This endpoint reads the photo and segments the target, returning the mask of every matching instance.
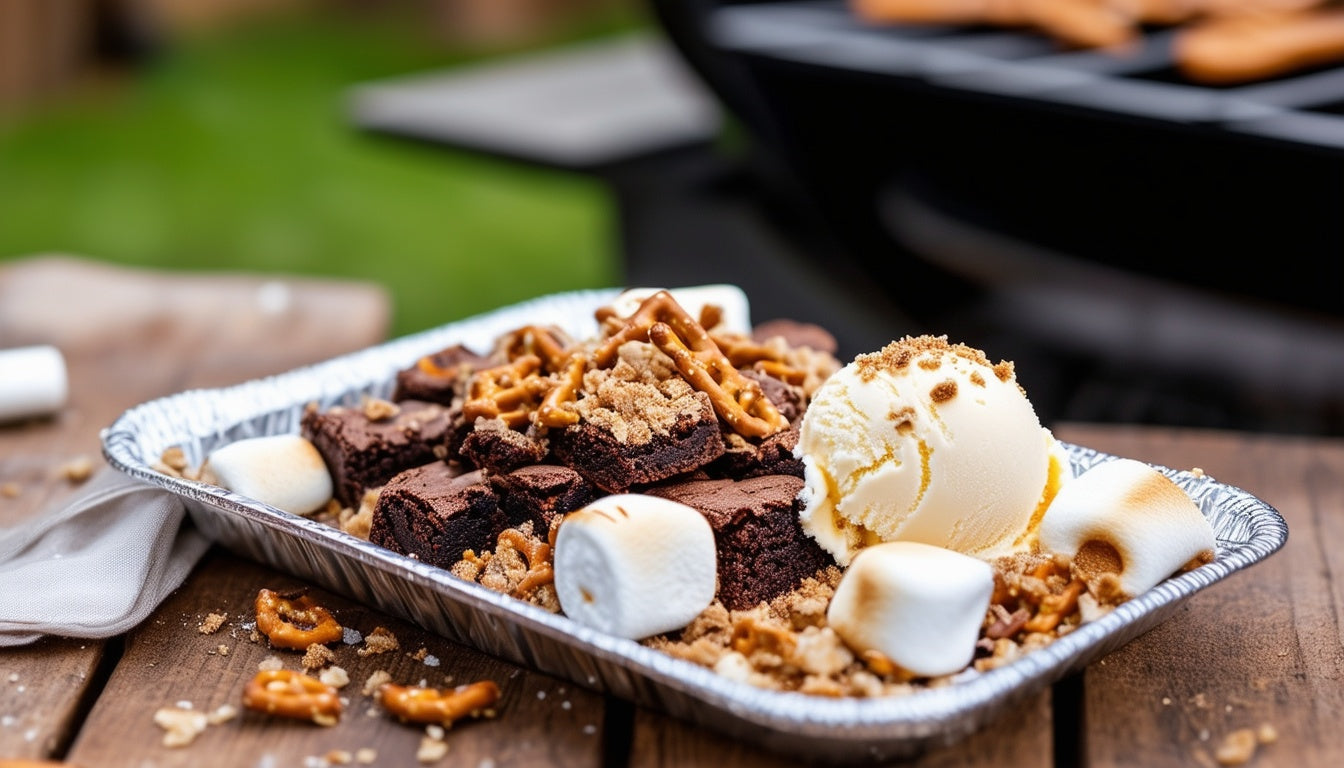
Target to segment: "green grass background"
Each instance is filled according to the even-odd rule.
[[[352,127],[343,103],[349,86],[381,78],[473,63],[520,50],[469,51],[432,41],[403,20],[327,15],[276,20],[186,37],[127,72],[0,122],[0,260],[58,251],[128,265],[195,271],[229,270],[342,277],[375,281],[387,287],[394,304],[393,335],[401,335],[544,292],[618,284],[620,273],[609,201],[601,185],[585,177],[518,165],[453,150],[363,135]],[[527,49],[627,31],[645,23],[633,11],[621,7],[578,20]]]

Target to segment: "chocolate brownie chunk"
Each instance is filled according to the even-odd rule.
[[[398,372],[392,397],[393,401],[418,400],[448,405],[463,394],[466,381],[474,370],[489,367],[489,360],[460,345],[454,345],[424,357],[411,366]]]
[[[718,561],[719,598],[729,610],[747,609],[793,589],[803,580],[834,561],[800,526],[795,498],[804,485],[800,478],[783,475],[769,475],[737,481],[723,479],[682,482],[654,487],[645,492],[687,504],[702,512],[710,523],[715,535]]]
[[[501,500],[501,505],[511,526],[515,527],[530,519],[533,523],[533,530],[540,532],[548,531],[555,516],[584,507],[597,496],[596,488],[575,471],[565,466],[539,464],[523,467],[507,474],[491,475],[490,481]]]
[[[758,444],[733,435],[729,435],[725,454],[706,468],[707,476],[713,478],[742,479],[767,475],[789,475],[802,478],[804,470],[802,460],[794,455],[799,435],[795,426],[763,438]]]
[[[761,387],[763,393],[785,419],[792,423],[797,423],[806,408],[806,397],[801,389],[762,372],[749,369],[739,371],[743,376],[757,382]]]
[[[525,465],[541,463],[546,457],[548,452],[547,443],[530,435],[510,429],[501,419],[492,420],[478,419],[473,429],[466,433],[458,452],[462,460],[473,466],[497,473],[507,473]]]
[[[365,490],[382,485],[398,472],[445,457],[444,439],[449,423],[447,409],[440,405],[418,401],[402,401],[395,416],[373,419],[361,409],[335,406],[323,411],[309,409],[301,419],[301,431],[314,445],[322,456],[333,478],[334,496],[344,506],[356,507]]]
[[[443,568],[450,568],[469,549],[479,552],[493,549],[506,521],[495,493],[479,471],[459,474],[445,462],[435,462],[400,473],[391,479],[383,489],[374,510],[370,534],[370,542]]]
[[[818,325],[786,319],[776,319],[755,325],[752,331],[753,340],[759,343],[764,343],[773,337],[782,337],[788,346],[794,348],[804,347],[834,355],[838,348],[837,340],[830,332]]]
[[[718,420],[707,397],[696,392],[698,405],[694,410],[678,412],[665,432],[653,432],[642,442],[620,439],[616,429],[608,425],[585,420],[575,425],[551,432],[552,453],[562,462],[573,468],[601,490],[611,493],[625,492],[633,488],[659,482],[700,468],[720,457],[726,451]]]

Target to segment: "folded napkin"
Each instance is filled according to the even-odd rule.
[[[0,647],[29,643],[45,635],[98,638],[121,634],[144,620],[165,597],[181,584],[208,547],[208,541],[188,523],[183,502],[173,494],[104,467],[73,497],[61,501],[19,526],[0,529]]]

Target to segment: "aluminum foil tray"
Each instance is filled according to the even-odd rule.
[[[120,471],[181,496],[199,530],[235,552],[412,621],[447,638],[598,691],[613,694],[792,756],[827,762],[856,762],[912,755],[931,746],[950,743],[986,725],[1016,703],[1152,628],[1194,593],[1269,556],[1285,543],[1288,529],[1277,510],[1244,491],[1207,477],[1161,468],[1194,498],[1217,532],[1217,560],[1169,580],[1101,618],[1003,668],[986,673],[965,672],[954,684],[906,696],[871,699],[835,699],[769,691],[723,678],[709,670],[590,628],[452,576],[447,571],[394,553],[322,523],[289,514],[218,487],[165,475],[151,468],[167,447],[180,446],[194,467],[217,447],[244,437],[296,432],[306,403],[357,405],[362,395],[389,397],[396,371],[454,342],[485,350],[498,334],[529,323],[555,323],[581,338],[597,331],[592,310],[614,297],[616,291],[583,291],[544,297],[269,378],[220,389],[192,390],[132,407],[101,434],[104,456]],[[1114,457],[1084,447],[1067,445],[1076,472]]]

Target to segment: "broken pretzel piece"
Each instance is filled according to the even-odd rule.
[[[318,605],[308,595],[299,593],[281,594],[268,589],[261,589],[258,594],[255,603],[257,629],[267,637],[271,646],[293,650],[304,650],[314,644],[325,644],[342,640],[344,630],[328,610]]]
[[[261,670],[244,688],[243,705],[250,710],[292,719],[307,720],[323,726],[333,726],[339,721],[342,707],[337,690],[315,678],[288,669]]]
[[[485,680],[448,690],[420,687],[403,686],[391,683],[382,684],[377,693],[379,704],[388,712],[406,722],[437,724],[447,727],[457,720],[467,716],[477,717],[488,714],[500,697],[499,688],[493,681]]]

